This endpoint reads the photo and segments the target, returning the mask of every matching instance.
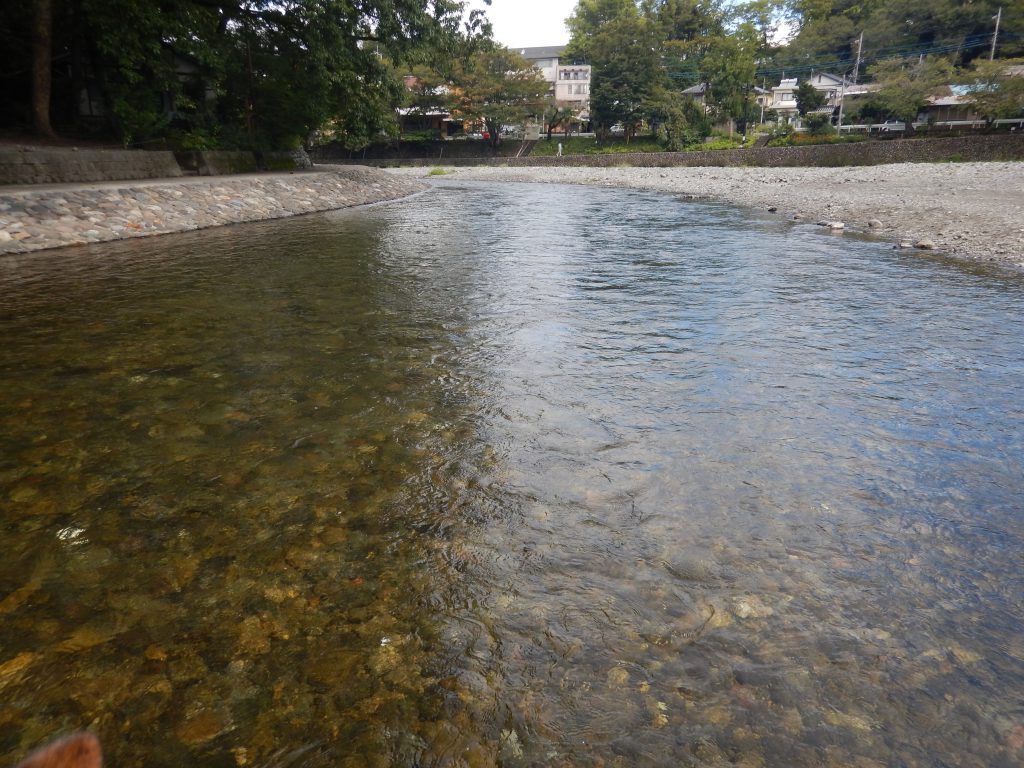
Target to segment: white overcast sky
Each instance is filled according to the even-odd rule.
[[[567,44],[570,36],[563,23],[576,6],[577,0],[493,0],[489,8],[480,0],[469,0],[469,7],[485,9],[493,26],[494,38],[500,43],[512,48],[559,45]],[[795,31],[791,24],[782,21],[775,36],[775,43],[785,43]]]
[[[566,44],[570,38],[563,21],[570,15],[576,4],[576,0],[493,0],[489,9],[479,0],[471,0],[471,7],[485,9],[493,27],[494,36],[497,41],[511,48],[558,45]]]

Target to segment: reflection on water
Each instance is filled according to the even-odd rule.
[[[449,183],[404,204],[0,261],[0,527],[0,758],[7,761],[63,729],[93,727],[117,766],[718,766],[1018,765],[1024,758],[1022,583],[1024,468],[1024,281],[1018,275],[973,271],[717,207],[622,191]]]

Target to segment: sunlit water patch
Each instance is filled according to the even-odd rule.
[[[1024,758],[1024,518],[1024,278],[927,259],[722,207],[621,190],[451,183],[398,205],[0,260],[0,532],[0,756],[8,761],[60,731],[89,726],[102,737],[112,766],[849,766],[1018,765]]]

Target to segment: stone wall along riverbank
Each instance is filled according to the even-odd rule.
[[[877,140],[829,145],[821,145],[676,152],[624,153],[585,155],[478,158],[395,159],[365,160],[366,164],[381,167],[447,165],[456,166],[621,167],[838,167],[869,166],[898,163],[1024,161],[1024,133],[1002,134],[948,138]]]
[[[52,149],[37,147],[0,147],[0,185],[19,184],[80,183],[116,180],[129,180],[180,177],[184,174],[171,151],[140,151],[96,149]]]
[[[229,224],[273,219],[396,199],[426,188],[420,181],[364,167],[321,167],[314,171],[229,177],[217,177],[42,187],[18,187],[0,191],[0,253],[18,253],[58,247],[193,230]]]

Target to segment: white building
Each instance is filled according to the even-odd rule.
[[[827,73],[813,73],[804,81],[809,83],[826,98],[822,107],[813,111],[814,114],[834,114],[851,86],[848,82],[844,87],[843,78]],[[765,105],[777,113],[779,122],[793,122],[798,115],[796,92],[798,88],[798,78],[781,80],[779,85],[772,88],[772,96],[770,105]]]
[[[779,122],[787,122],[798,113],[796,99],[796,92],[798,85],[797,78],[782,79],[779,85],[772,88],[771,109],[775,111],[778,116]]]
[[[565,46],[548,46],[517,49],[519,53],[536,67],[549,84],[549,92],[558,104],[572,106],[581,122],[589,121],[590,94],[592,69],[590,65],[580,65],[563,63],[561,59]]]

